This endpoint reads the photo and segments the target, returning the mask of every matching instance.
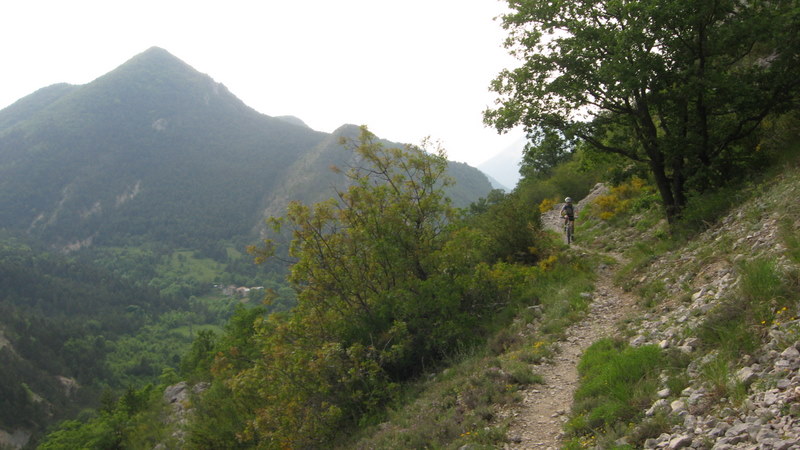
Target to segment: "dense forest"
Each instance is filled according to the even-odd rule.
[[[203,327],[223,325],[234,309],[234,303],[220,294],[212,300],[190,299],[172,288],[158,289],[154,278],[123,276],[92,262],[51,252],[5,233],[0,241],[0,307],[3,339],[6,344],[0,350],[3,360],[1,379],[4,392],[1,425],[5,430],[20,427],[35,429],[47,424],[47,416],[64,417],[95,403],[104,390],[114,391],[128,386],[157,381],[165,368],[177,369],[182,354],[187,350],[193,336]],[[141,267],[151,267],[145,261]]]

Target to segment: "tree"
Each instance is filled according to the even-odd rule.
[[[462,232],[457,240],[451,238],[455,212],[442,190],[449,182],[443,174],[448,164],[443,152],[430,153],[418,147],[387,148],[363,127],[359,141],[352,143],[360,166],[349,170],[350,188],[336,193],[336,198],[310,206],[292,202],[285,220],[273,220],[277,231],[288,224],[293,234],[289,255],[296,259],[289,278],[297,292],[297,306],[288,314],[274,314],[256,325],[260,353],[252,367],[238,372],[229,382],[234,399],[257,399],[252,422],[241,434],[245,440],[264,442],[266,447],[321,447],[344,427],[375,416],[394,395],[399,382],[409,379],[459,346],[475,342],[481,330],[481,317],[496,309],[489,282],[471,273],[480,260],[478,249],[484,239],[478,232]],[[275,243],[268,239],[263,247],[250,249],[260,262],[274,254]],[[216,371],[223,370],[225,361],[219,359]]]
[[[502,131],[522,124],[529,133],[540,127],[551,128],[581,139],[597,150],[619,154],[648,166],[661,195],[668,219],[672,220],[681,212],[690,190],[702,191],[719,184],[758,156],[744,142],[768,115],[789,110],[796,95],[800,76],[798,69],[798,9],[796,1],[674,0],[555,0],[546,2],[535,0],[508,0],[512,12],[502,17],[509,34],[506,45],[523,64],[515,69],[502,71],[490,87],[500,95],[497,108],[484,111],[485,122]]]
[[[528,137],[530,141],[525,147],[522,160],[520,164],[520,174],[525,178],[540,177],[549,175],[553,168],[566,161],[571,157],[573,144],[564,138],[561,133],[556,130],[550,129],[541,129],[538,133],[533,135],[529,134]]]

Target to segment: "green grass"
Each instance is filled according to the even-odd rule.
[[[781,317],[797,300],[797,282],[794,276],[780,273],[773,260],[761,258],[744,263],[740,268],[741,278],[739,292],[727,299],[718,307],[708,313],[705,319],[695,332],[696,336],[700,339],[707,351],[717,350],[726,359],[733,360],[744,354],[753,354],[758,348],[765,328],[780,321]]]
[[[718,350],[728,355],[752,354],[759,344],[760,340],[756,326],[752,323],[748,305],[741,298],[727,301],[717,308],[709,312],[703,322],[695,332],[706,351]]]
[[[210,284],[214,282],[225,270],[225,265],[217,262],[209,258],[197,258],[194,251],[183,250],[174,252],[168,257],[163,259],[161,264],[158,267],[158,271],[163,277],[176,279],[189,280]]]
[[[666,286],[663,280],[655,280],[642,286],[639,290],[639,295],[643,302],[644,306],[648,307],[652,307],[660,303],[663,299],[666,293]]]
[[[616,272],[614,282],[627,291],[632,290],[638,277],[633,275],[641,272],[659,257],[675,247],[675,243],[670,240],[661,240],[657,241],[645,240],[639,240],[630,246],[625,255],[628,260],[628,262]]]
[[[797,281],[794,275],[781,273],[773,259],[761,258],[743,263],[740,267],[741,279],[738,291],[707,315],[704,321],[695,331],[696,336],[700,339],[706,352],[714,355],[702,368],[702,377],[711,388],[711,395],[715,398],[727,398],[736,404],[746,397],[747,387],[732,376],[735,371],[735,365],[742,355],[752,355],[760,349],[766,328],[783,322],[783,317],[798,300],[797,289]]]
[[[630,347],[621,341],[605,338],[596,342],[586,350],[577,368],[582,381],[575,394],[572,413],[566,429],[575,436],[585,436],[594,434],[595,430],[610,429],[620,424],[624,424],[633,419],[647,406],[652,404],[658,385],[658,373],[665,366],[666,360],[657,346]]]
[[[707,362],[701,369],[701,377],[710,388],[709,396],[714,399],[718,399],[726,398],[733,404],[738,405],[747,395],[747,386],[742,382],[737,379],[734,375],[733,363],[736,362],[729,357],[731,356],[720,353]]]
[[[387,413],[386,421],[382,424],[365,429],[356,438],[343,440],[337,447],[342,448],[458,448],[466,444],[494,446],[505,442],[506,424],[496,422],[494,405],[516,402],[519,395],[510,375],[501,368],[499,360],[484,353],[476,353],[469,356],[465,355],[456,363],[432,377],[407,386],[404,398]]]

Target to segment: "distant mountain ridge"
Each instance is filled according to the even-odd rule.
[[[271,117],[253,110],[221,84],[156,46],[136,56],[114,70],[83,86],[57,84],[37,91],[0,111],[0,227],[24,231],[62,248],[90,245],[120,245],[133,239],[157,241],[176,247],[198,248],[216,242],[252,236],[266,212],[281,214],[287,200],[316,201],[333,196],[329,187],[342,184],[344,179],[329,171],[330,164],[341,164],[353,157],[338,145],[335,135],[312,130],[301,120],[292,116]],[[458,185],[449,193],[462,207],[484,195],[492,188],[485,176],[476,169],[453,163],[450,171]]]
[[[489,176],[490,180],[494,180],[493,185],[497,188],[508,190],[512,190],[520,179],[519,168],[522,158],[525,145],[527,141],[524,137],[522,137],[510,145],[488,160],[478,165],[478,168]]]

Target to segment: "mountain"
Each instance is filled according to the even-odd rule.
[[[146,241],[187,248],[206,248],[220,242],[251,240],[266,211],[279,213],[288,200],[315,201],[331,197],[330,185],[343,182],[330,177],[328,163],[344,165],[351,156],[339,146],[333,134],[314,131],[296,117],[269,117],[250,108],[219,83],[160,48],[151,48],[85,86],[56,85],[44,88],[0,111],[0,227],[24,232],[62,248],[78,248],[89,245],[117,245]],[[474,168],[460,167],[452,173],[458,184],[450,194],[463,207],[492,189],[484,175]]]
[[[175,369],[196,329],[222,326],[240,300],[225,297],[213,284],[266,287],[280,293],[289,308],[294,294],[282,285],[280,272],[256,265],[243,253],[244,245],[256,243],[266,216],[282,215],[288,201],[316,202],[334,196],[333,188],[345,188],[347,179],[329,168],[359,165],[354,153],[339,145],[340,136],[356,137],[357,126],[345,125],[332,134],[315,131],[298,118],[290,116],[271,117],[254,111],[219,83],[160,48],[151,48],[86,85],[57,84],[39,90],[0,111],[0,399],[0,447],[33,439],[50,424],[88,406],[96,407],[102,389],[152,382],[167,367]],[[491,186],[480,170],[452,162],[448,171],[458,184],[447,192],[457,205],[465,206],[490,192]]]
[[[295,125],[304,127],[310,129],[310,127],[303,121],[301,119],[294,116],[288,115],[284,115],[286,116],[276,116],[276,118]]]
[[[489,176],[490,180],[495,188],[507,190],[513,189],[516,185],[520,178],[519,169],[519,165],[522,160],[523,152],[527,139],[522,137],[488,160],[478,165],[479,169]]]

